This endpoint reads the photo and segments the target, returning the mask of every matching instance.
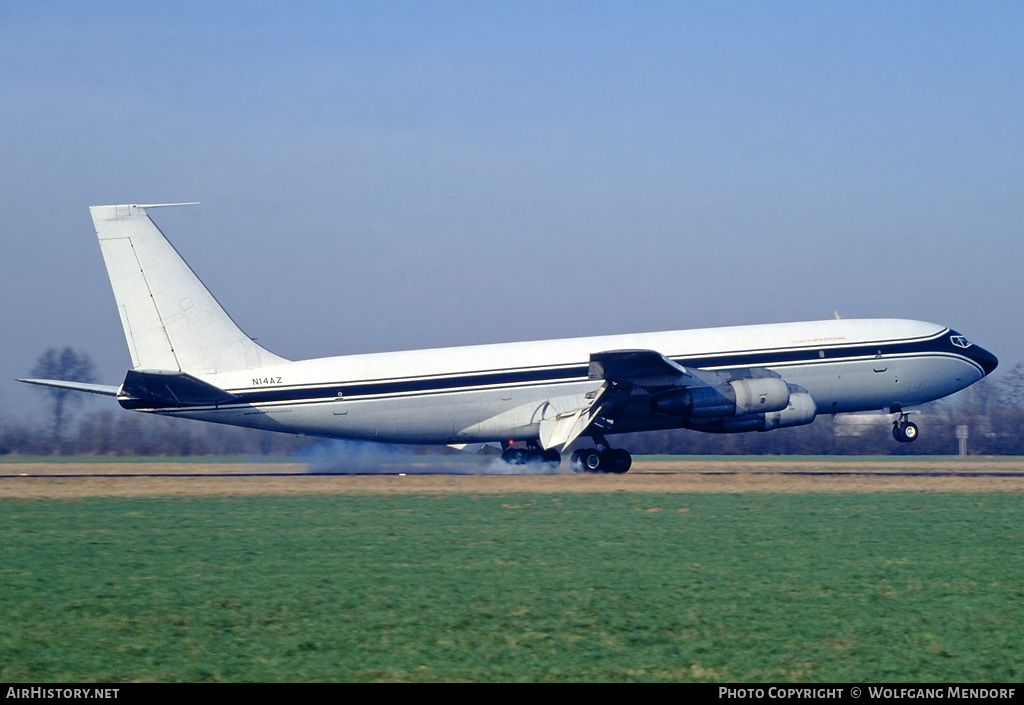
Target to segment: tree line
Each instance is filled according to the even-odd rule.
[[[956,455],[959,451],[958,427],[967,427],[966,451],[971,455],[1024,455],[1024,362],[1011,369],[987,378],[952,397],[926,405],[913,419],[920,429],[920,438],[912,443],[897,443],[891,436],[891,416],[879,414],[820,416],[812,425],[774,430],[766,433],[709,434],[685,430],[661,431],[610,437],[613,446],[628,448],[633,454],[868,455]],[[130,456],[255,455],[297,455],[325,441],[321,439],[128,412],[105,398],[103,407],[74,415],[86,395],[66,390],[40,387],[49,402],[49,418],[43,422],[24,418],[0,408],[0,454]],[[66,348],[46,351],[31,373],[34,377],[94,383],[91,361],[85,355]],[[421,452],[445,452],[437,448],[423,448]]]

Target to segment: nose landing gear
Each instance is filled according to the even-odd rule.
[[[904,413],[900,413],[899,417],[893,424],[893,436],[895,440],[901,443],[907,443],[915,441],[918,437],[919,433],[918,427],[913,423],[908,420],[908,414]]]

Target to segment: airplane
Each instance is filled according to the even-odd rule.
[[[507,464],[543,463],[557,468],[567,447],[584,437],[593,445],[573,451],[569,464],[575,472],[627,472],[633,460],[627,450],[610,446],[608,437],[615,434],[681,428],[713,433],[762,431],[811,424],[818,415],[885,410],[894,415],[893,436],[900,443],[914,442],[920,431],[908,418],[917,406],[961,390],[990,374],[999,363],[994,355],[948,327],[919,321],[888,319],[843,319],[549,340],[356,355],[292,361],[269,352],[238,327],[150,218],[149,209],[191,203],[95,206],[90,209],[133,364],[120,386],[26,378],[22,382],[113,396],[124,409],[296,434],[392,443],[450,445],[467,451],[495,445]]]

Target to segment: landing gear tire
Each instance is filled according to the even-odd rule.
[[[570,464],[573,471],[577,473],[590,472],[604,472],[601,453],[594,449],[581,449],[573,452],[570,458]]]
[[[557,469],[561,464],[561,454],[556,450],[550,449],[541,454],[541,461],[553,469]]]
[[[622,449],[610,449],[602,453],[602,465],[607,472],[621,474],[627,472],[631,466],[631,455],[626,451]]]
[[[570,457],[570,467],[574,473],[583,473],[585,470],[582,460],[582,450],[575,450]]]
[[[508,464],[513,465],[524,465],[527,461],[527,451],[521,448],[511,448],[511,447],[502,452],[502,460]]]
[[[574,472],[580,473],[584,472],[599,473],[607,472],[614,473],[625,473],[630,469],[632,460],[629,452],[622,449],[608,449],[601,451],[594,449],[581,449],[573,452],[570,459],[570,465]]]
[[[538,448],[531,447],[527,449],[509,447],[502,454],[502,460],[509,465],[544,464],[556,470],[561,465],[561,455],[557,450],[551,449],[545,451]]]
[[[908,422],[902,422],[896,421],[893,427],[893,436],[895,440],[901,443],[907,443],[915,441],[918,437],[919,433],[919,429],[914,423]]]

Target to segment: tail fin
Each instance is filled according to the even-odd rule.
[[[90,207],[92,216],[135,369],[173,370],[203,374],[243,370],[287,361],[260,347],[237,326],[147,215],[146,209],[156,206],[114,205]]]

